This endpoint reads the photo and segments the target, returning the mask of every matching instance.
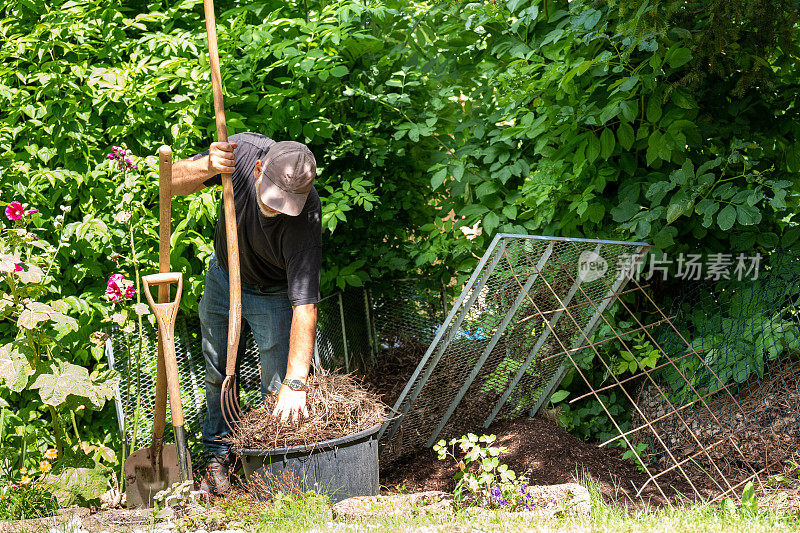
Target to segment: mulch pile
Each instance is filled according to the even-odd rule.
[[[270,395],[262,405],[246,413],[239,422],[228,440],[234,448],[251,449],[272,449],[308,445],[342,437],[366,430],[386,420],[390,409],[379,399],[377,394],[366,389],[350,374],[317,373],[309,377],[307,402],[309,417],[301,419],[298,423],[284,423],[272,416],[277,399],[277,394]]]
[[[589,475],[599,486],[605,498],[635,505],[662,505],[668,502],[653,484],[648,485],[640,499],[635,496],[636,492],[648,479],[647,475],[638,471],[632,463],[622,459],[617,449],[600,448],[595,444],[586,443],[562,429],[549,419],[524,417],[515,420],[496,423],[481,433],[498,435],[497,444],[510,450],[501,457],[501,461],[519,474],[527,472],[531,484],[544,485],[579,482],[584,475]],[[425,491],[430,490],[453,491],[455,484],[453,477],[458,468],[451,459],[439,461],[432,450],[425,449],[415,454],[382,466],[381,484],[391,491]],[[692,490],[684,481],[673,477],[661,480],[661,486],[670,500],[679,498],[679,494],[692,495]]]

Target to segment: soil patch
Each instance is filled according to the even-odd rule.
[[[694,494],[684,480],[665,476],[659,482],[667,498],[651,482],[637,499],[636,493],[648,479],[647,475],[637,470],[633,463],[622,459],[618,450],[603,448],[584,442],[542,417],[523,417],[515,420],[496,423],[483,432],[497,435],[497,443],[510,449],[500,460],[519,474],[527,472],[532,485],[552,485],[581,481],[581,476],[588,475],[598,484],[605,499],[635,506],[660,506],[671,500],[680,498],[680,494],[689,495]],[[452,492],[456,483],[452,479],[458,468],[452,461],[439,461],[432,449],[425,449],[417,453],[382,465],[381,482],[390,491],[428,491],[435,490]],[[710,489],[707,496],[714,496]]]
[[[397,338],[391,341],[396,345],[386,349],[380,354],[375,363],[362,372],[361,378],[365,386],[377,392],[381,400],[389,406],[393,406],[416,369],[428,346],[413,340]]]

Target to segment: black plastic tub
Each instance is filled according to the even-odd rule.
[[[293,473],[303,489],[327,495],[334,503],[353,496],[370,496],[379,494],[378,433],[382,424],[377,424],[371,428],[351,435],[310,445],[267,450],[263,449],[233,449],[241,457],[246,477],[249,481],[254,476],[260,476],[269,487],[266,473],[270,472],[274,476],[280,476],[287,472]]]

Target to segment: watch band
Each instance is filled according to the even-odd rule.
[[[291,389],[295,391],[308,391],[307,385],[305,381],[301,379],[295,378],[293,379],[287,378],[283,380],[282,384],[287,386]]]

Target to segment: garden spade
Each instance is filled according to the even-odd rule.
[[[159,202],[160,206],[159,243],[159,273],[143,277],[144,292],[158,322],[159,334],[155,403],[153,425],[153,440],[150,446],[135,451],[124,461],[127,507],[151,507],[155,494],[181,481],[192,480],[192,470],[190,457],[187,451],[174,342],[174,325],[182,290],[182,274],[170,272],[171,204],[171,177],[172,153],[170,147],[162,146],[159,150]],[[166,421],[166,405],[168,388],[175,443],[163,444],[163,438]],[[170,302],[170,286],[173,282],[178,284],[175,301]],[[154,303],[150,290],[151,285],[158,286],[158,304]]]

